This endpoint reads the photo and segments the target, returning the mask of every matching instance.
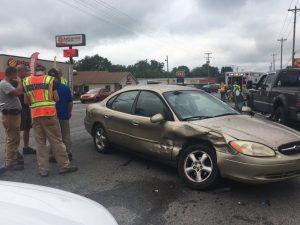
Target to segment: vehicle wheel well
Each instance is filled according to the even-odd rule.
[[[187,140],[186,140],[182,146],[182,147],[177,157],[177,163],[178,165],[178,161],[180,157],[180,155],[183,151],[185,149],[190,146],[198,144],[201,144],[209,147],[215,151],[215,150],[211,142],[207,140],[199,139],[189,139]]]
[[[95,131],[96,127],[100,125],[101,126],[103,125],[99,122],[95,122],[93,125],[92,130],[92,135],[96,134],[95,133]]]

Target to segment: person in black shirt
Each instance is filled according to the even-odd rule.
[[[31,118],[31,112],[30,107],[25,104],[24,103],[24,95],[23,90],[21,94],[19,97],[22,107],[21,116],[21,123],[20,130],[23,131],[23,141],[24,145],[23,150],[23,154],[36,154],[36,150],[30,147],[29,145],[30,129],[32,128],[31,123],[32,123]],[[22,64],[17,66],[17,71],[18,75],[22,80],[26,77],[29,76],[29,68],[27,68],[23,65]]]

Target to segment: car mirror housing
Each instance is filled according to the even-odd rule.
[[[164,121],[165,121],[165,120],[164,116],[160,113],[153,115],[150,119],[151,122],[154,123],[160,123]]]

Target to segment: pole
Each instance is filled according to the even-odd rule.
[[[283,48],[283,42],[287,40],[287,39],[282,38],[280,39],[276,40],[281,42],[281,51],[280,64],[280,68],[282,71],[282,62]]]
[[[297,13],[300,9],[295,6],[295,8],[293,9],[288,9],[288,11],[290,11],[294,13],[294,21],[293,36],[293,41],[292,56],[292,65],[293,65],[295,54],[295,41],[296,25],[296,17]]]
[[[208,74],[208,85],[209,83],[210,77],[210,73],[209,69],[210,59],[213,57],[209,56],[213,53],[203,53],[208,56],[206,56],[207,69],[208,71],[207,70]]]
[[[72,97],[73,95],[73,72],[72,68],[73,62],[73,57],[69,57],[69,67],[68,80],[69,88],[71,89]],[[69,46],[69,49],[72,49],[72,46]]]
[[[273,71],[275,71],[275,58],[276,54],[273,53],[271,56],[273,57]],[[271,69],[272,71],[272,68]]]
[[[168,56],[166,56],[166,60],[165,60],[167,64],[167,76],[168,80],[167,81],[169,85],[169,63]]]

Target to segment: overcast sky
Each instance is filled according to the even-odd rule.
[[[33,52],[38,51],[41,59],[53,59],[56,55],[60,61],[66,61],[62,56],[62,48],[55,48],[55,35],[78,33],[86,33],[87,45],[79,48],[79,59],[87,55],[98,54],[109,59],[114,64],[132,65],[139,60],[152,59],[163,62],[168,54],[170,68],[181,65],[187,65],[191,69],[205,63],[204,53],[208,52],[212,53],[211,65],[219,67],[233,65],[241,70],[268,71],[272,58],[271,54],[276,53],[276,68],[280,67],[280,43],[276,40],[281,37],[289,39],[284,43],[283,65],[286,66],[291,57],[292,47],[292,39],[293,13],[287,11],[289,7],[294,7],[299,0],[163,0],[51,0],[1,0],[0,31],[0,53],[30,57]],[[300,22],[296,36],[296,51],[300,48]],[[300,57],[300,52],[296,55]]]

